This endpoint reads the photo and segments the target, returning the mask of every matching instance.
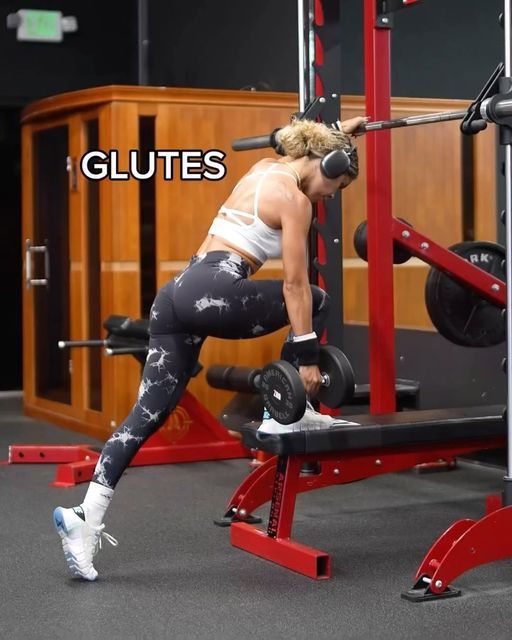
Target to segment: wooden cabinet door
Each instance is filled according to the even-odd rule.
[[[26,169],[24,191],[24,240],[25,244],[24,349],[24,386],[26,395],[64,404],[71,404],[71,378],[72,362],[68,351],[59,349],[58,342],[70,336],[70,265],[69,220],[68,151],[69,130],[66,123],[58,126],[30,131],[24,142],[25,149],[29,149],[28,157],[24,157]]]

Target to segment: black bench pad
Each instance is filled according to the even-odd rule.
[[[244,427],[242,431],[242,440],[247,447],[260,449],[278,455],[321,453],[329,452],[444,442],[506,436],[507,430],[506,422],[502,418],[503,405],[401,412],[379,415],[370,415],[340,416],[344,421],[356,423],[333,427],[324,430],[295,432],[278,435],[258,434],[254,424]]]
[[[134,320],[128,316],[110,315],[103,323],[103,327],[112,335],[124,338],[141,340],[145,341],[149,340],[149,319],[140,319]]]

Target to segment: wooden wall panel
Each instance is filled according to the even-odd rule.
[[[36,390],[35,385],[35,373],[34,356],[35,344],[33,328],[34,321],[33,319],[34,309],[33,294],[25,287],[26,264],[25,257],[26,239],[33,238],[34,234],[33,213],[34,209],[33,166],[33,142],[32,138],[33,130],[32,125],[26,125],[22,128],[21,145],[22,192],[22,221],[21,254],[23,258],[22,271],[20,282],[22,289],[22,307],[23,311],[22,322],[23,344],[22,356],[23,360],[22,366],[23,376],[24,403],[34,403]]]
[[[395,292],[394,303],[395,326],[403,328],[420,328],[424,330],[433,330],[433,326],[427,313],[424,301],[424,287],[429,267],[418,259],[412,257],[408,263],[394,266],[394,288]],[[368,324],[368,264],[358,259],[351,259],[345,262],[344,271],[344,317],[346,323],[363,324]]]
[[[416,127],[393,130],[392,144],[393,152],[393,214],[397,217],[403,217],[416,228],[430,237],[435,241],[444,244],[452,244],[462,239],[462,228],[461,185],[460,180],[461,166],[460,134],[457,122],[448,122],[429,127]]]
[[[116,180],[103,179],[100,184],[101,234],[102,239],[101,256],[103,261],[109,261],[139,260],[139,184],[136,179]],[[111,149],[119,151],[119,170],[125,172],[128,168],[129,150],[138,148],[139,143],[138,130],[138,108],[136,104],[114,102],[100,111],[99,139],[101,150],[107,152]]]
[[[83,240],[84,236],[83,217],[83,203],[80,189],[73,187],[71,176],[68,175],[69,189],[69,216],[70,288],[70,336],[63,336],[64,339],[78,340],[84,336],[85,326],[84,322],[87,312],[82,294],[83,288]],[[87,358],[85,352],[80,349],[71,349],[67,351],[71,364],[72,403],[74,407],[83,407],[86,397],[84,369]],[[83,146],[82,129],[79,116],[75,115],[69,118],[69,154],[79,171],[77,162],[80,157]],[[83,412],[77,412],[77,416],[83,417]]]
[[[102,369],[103,387],[103,424],[106,429],[110,429],[112,424],[119,424],[131,408],[136,397],[140,375],[140,365],[131,355],[121,356],[104,357]],[[139,304],[137,295],[130,293],[133,289],[133,282],[138,282],[138,264],[133,264],[129,270],[126,265],[121,269],[114,263],[103,263],[101,272],[102,308],[106,306],[111,310],[102,317],[112,314],[125,315],[135,318],[139,318]]]
[[[126,181],[103,180],[100,184],[101,264],[101,314],[103,319],[112,314],[126,315],[136,318],[140,317],[140,267],[139,226],[140,222],[139,199],[139,182],[133,178]],[[103,425],[107,432],[124,418],[134,402],[140,374],[140,366],[132,356],[117,356],[103,358],[102,371]],[[139,147],[138,104],[113,102],[100,111],[100,124],[99,137],[101,150],[117,149],[119,153],[119,171],[128,171],[129,150]]]
[[[474,137],[474,205],[475,227],[475,238],[481,240],[488,240],[495,241],[497,236],[497,222],[496,163],[496,139],[497,133],[495,127],[491,126]]]
[[[215,108],[194,104],[166,104],[159,107],[157,119],[156,146],[160,149],[198,149],[203,150],[218,149],[227,153],[224,163],[227,169],[226,177],[219,181],[197,180],[181,180],[179,176],[180,162],[174,161],[175,175],[173,181],[157,180],[157,255],[159,261],[188,261],[203,240],[213,219],[222,203],[227,197],[238,180],[250,167],[257,160],[273,153],[269,149],[244,153],[236,153],[231,150],[231,141],[238,136],[247,135],[252,131],[268,131],[286,121],[290,111],[284,108],[248,109],[244,106],[224,106]]]

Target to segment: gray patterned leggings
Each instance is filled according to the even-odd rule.
[[[282,289],[282,280],[249,280],[250,267],[239,255],[229,252],[215,251],[193,257],[184,271],[160,289],[151,308],[149,349],[136,401],[131,412],[105,444],[95,469],[93,481],[114,489],[123,472],[144,442],[160,427],[179,402],[197,362],[202,344],[208,336],[233,339],[251,338],[268,334],[289,324]],[[319,337],[323,332],[328,311],[328,295],[321,289],[313,285],[313,327]],[[282,347],[281,357],[293,363],[290,344],[287,340]]]

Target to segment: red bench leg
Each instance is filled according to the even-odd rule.
[[[268,528],[266,532],[254,526],[241,522],[231,524],[231,543],[235,546],[292,570],[315,579],[327,579],[331,576],[330,556],[326,553],[290,540],[293,523],[293,518],[297,493],[299,489],[299,477],[301,466],[303,461],[301,456],[281,456],[278,460],[275,474]]]

